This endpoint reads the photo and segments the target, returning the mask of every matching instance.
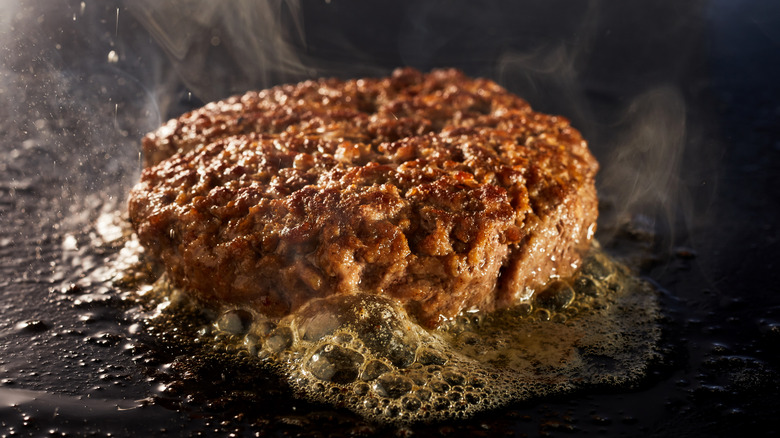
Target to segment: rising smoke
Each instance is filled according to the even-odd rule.
[[[543,5],[448,3],[383,3],[367,6],[359,2],[336,0],[330,2],[268,1],[213,2],[205,0],[160,1],[140,0],[113,3],[87,2],[3,1],[0,6],[3,58],[0,86],[2,104],[4,153],[16,154],[6,162],[31,183],[57,187],[67,199],[107,190],[120,200],[139,173],[139,138],[168,118],[208,101],[248,90],[321,76],[382,76],[401,64],[427,69],[454,65],[471,75],[488,76],[529,101],[538,110],[565,115],[585,135],[602,166],[599,181],[602,203],[602,231],[615,230],[613,225],[643,217],[652,226],[672,231],[689,220],[685,181],[680,169],[685,156],[705,156],[692,149],[689,92],[676,86],[692,67],[702,38],[702,6],[697,3],[619,6],[593,2],[552,1]]]

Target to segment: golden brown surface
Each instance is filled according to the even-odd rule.
[[[426,74],[403,68],[388,78],[341,81],[330,79],[282,86],[213,103],[170,122],[143,139],[147,167],[130,197],[130,217],[142,243],[163,262],[172,280],[206,302],[250,304],[270,316],[281,316],[297,309],[312,298],[339,293],[376,292],[398,298],[419,321],[430,326],[470,308],[489,310],[525,297],[552,277],[569,275],[579,263],[579,252],[591,238],[598,211],[593,179],[598,166],[580,135],[564,118],[533,112],[527,103],[489,80],[471,79],[454,70],[439,70]]]

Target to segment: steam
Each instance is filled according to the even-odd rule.
[[[522,54],[512,53],[504,55],[499,65],[499,80],[528,100],[535,108],[562,114],[571,119],[575,127],[581,130],[601,165],[598,181],[601,209],[599,240],[608,244],[628,226],[631,233],[645,234],[644,239],[658,232],[668,233],[663,237],[671,242],[680,219],[685,224],[690,213],[686,209],[690,205],[679,177],[686,144],[686,104],[681,92],[671,85],[661,85],[647,90],[632,98],[628,106],[613,108],[613,120],[598,119],[594,114],[592,103],[585,94],[577,63],[581,52],[571,52],[562,45]],[[587,50],[586,45],[578,50]]]
[[[660,87],[645,92],[633,100],[623,117],[614,124],[615,129],[607,129],[616,133],[612,145],[612,151],[603,161],[600,190],[608,195],[605,209],[608,214],[606,219],[620,226],[633,221],[639,221],[639,233],[642,227],[663,228],[670,243],[674,241],[679,216],[685,227],[690,219],[690,201],[680,177],[681,167],[686,144],[686,105],[679,91],[672,87]],[[662,224],[654,224],[659,219]]]
[[[676,85],[702,31],[687,23],[700,12],[677,1],[660,15],[671,18],[662,24],[645,19],[640,4],[550,1],[541,6],[503,4],[501,8],[444,3],[363,6],[362,15],[350,15],[360,2],[345,5],[290,1],[128,0],[119,2],[27,0],[0,0],[0,221],[4,228],[3,240],[23,243],[25,249],[49,248],[48,252],[22,255],[52,263],[52,280],[69,282],[101,266],[102,243],[120,240],[121,230],[115,215],[125,210],[125,195],[140,173],[140,138],[166,120],[205,102],[254,89],[323,76],[357,77],[382,75],[401,63],[424,69],[452,66],[463,68],[468,74],[488,76],[529,101],[536,109],[568,117],[582,131],[602,166],[598,181],[601,202],[600,239],[607,244],[627,229],[642,234],[664,233],[670,246],[698,216],[690,188],[700,170],[709,171],[718,151],[704,153],[687,93]],[[331,14],[316,26],[307,19],[321,19],[307,8],[330,8],[346,17],[340,22]],[[62,243],[60,252],[38,243],[46,239]],[[30,279],[46,275],[29,264]],[[81,254],[97,252],[92,261]],[[362,30],[352,34],[345,24]],[[402,13],[386,14],[401,7]]]
[[[714,175],[719,145],[701,143],[698,122],[690,117],[689,97],[677,84],[678,77],[684,73],[700,34],[692,25],[691,15],[673,14],[663,31],[642,17],[643,11],[607,9],[599,2],[588,2],[570,35],[547,39],[520,49],[508,49],[502,53],[497,64],[496,75],[498,82],[530,102],[535,109],[565,116],[584,135],[602,167],[597,179],[600,203],[599,240],[608,246],[625,236],[645,241],[645,250],[667,251],[687,238],[698,208],[708,205],[714,187],[691,193],[690,184],[705,184],[703,180],[693,181],[701,173]],[[648,60],[640,57],[618,58],[605,62],[611,69],[598,71],[594,65],[606,45],[610,45],[610,52],[629,54],[646,51]],[[647,38],[674,42],[677,46],[663,54],[664,48],[650,43],[642,44]],[[625,42],[607,37],[613,30],[630,36]],[[642,63],[649,63],[648,59],[659,64],[655,69],[640,69]]]
[[[296,47],[302,47],[305,39],[299,3],[295,1],[278,1],[261,2],[243,0],[225,3],[206,0],[188,0],[176,2],[161,2],[153,0],[127,1],[127,7],[143,24],[168,55],[181,80],[202,100],[209,101],[224,97],[228,94],[242,92],[250,88],[267,87],[276,83],[307,77],[309,72],[300,61]]]
[[[31,213],[29,232],[40,234],[41,230],[72,228],[83,232],[85,224],[94,219],[106,205],[121,210],[126,190],[137,180],[139,171],[138,138],[158,124],[160,119],[154,99],[136,75],[107,60],[109,52],[127,54],[126,48],[116,37],[115,9],[83,3],[66,7],[55,3],[3,2],[0,28],[0,135],[4,182],[10,179],[16,210]]]
[[[402,63],[423,69],[456,65],[472,75],[488,76],[529,101],[537,110],[566,116],[584,135],[602,165],[598,181],[601,202],[600,239],[610,241],[626,223],[673,236],[694,217],[688,177],[681,170],[703,154],[692,148],[692,122],[686,92],[675,85],[702,31],[690,27],[697,7],[666,12],[671,21],[662,30],[645,21],[642,8],[607,6],[597,2],[549,3],[528,13],[527,6],[446,8],[438,2],[404,7],[344,5],[340,2],[308,4],[295,0],[213,2],[209,0],[130,0],[110,5],[97,2],[50,3],[0,2],[0,40],[3,48],[0,69],[0,114],[3,120],[4,162],[20,175],[15,185],[42,187],[69,202],[91,195],[114,199],[118,209],[140,170],[138,139],[167,119],[205,102],[255,89],[322,76],[354,77],[383,75]],[[647,41],[672,41],[674,52],[667,46],[657,48]],[[74,202],[70,213],[86,214],[82,203]],[[694,169],[709,168],[709,163],[694,163]],[[620,37],[633,41],[620,46]]]

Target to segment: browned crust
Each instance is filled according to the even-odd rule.
[[[455,70],[440,70],[427,74],[404,68],[389,78],[340,81],[332,79],[282,86],[213,103],[173,120],[145,138],[143,145],[147,167],[130,197],[130,215],[142,244],[164,263],[171,278],[204,301],[251,304],[271,316],[283,316],[313,298],[338,293],[376,292],[398,298],[420,321],[430,326],[470,308],[489,310],[525,297],[552,276],[568,276],[579,261],[579,252],[591,239],[598,209],[593,179],[598,166],[580,135],[564,118],[536,113],[522,100],[487,79],[470,79]]]

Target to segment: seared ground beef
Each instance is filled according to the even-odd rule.
[[[129,201],[130,218],[143,245],[163,263],[172,280],[205,302],[248,304],[271,316],[287,315],[314,297],[365,292],[395,297],[423,324],[430,326],[470,309],[490,310],[524,299],[552,277],[572,274],[593,234],[598,209],[593,179],[598,166],[580,135],[564,118],[533,112],[528,104],[490,80],[468,78],[456,70],[439,70],[426,74],[403,68],[387,78],[343,81],[328,79],[281,86],[212,103],[169,122],[143,139],[146,168]]]

